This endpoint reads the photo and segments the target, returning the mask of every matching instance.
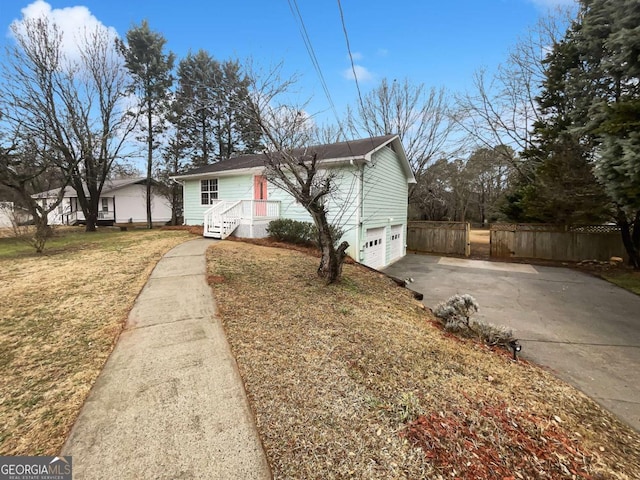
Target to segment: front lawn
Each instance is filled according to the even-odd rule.
[[[617,271],[604,272],[602,275],[603,278],[619,286],[636,294],[640,295],[640,272],[631,270],[621,271],[617,270]]]
[[[168,250],[190,238],[188,233],[178,231],[144,230],[121,232],[105,229],[95,233],[85,233],[78,229],[58,230],[58,236],[50,241],[43,255],[37,255],[29,247],[10,238],[0,238],[0,391],[0,417],[2,421],[0,432],[0,455],[54,455],[58,453],[93,383],[111,351],[130,309],[156,263]]]
[[[318,259],[298,252],[234,242],[220,242],[208,250],[209,276],[222,320],[245,385],[274,478],[406,478],[515,479],[602,478],[623,479],[640,478],[640,435],[606,412],[586,396],[535,365],[510,360],[510,356],[469,341],[463,341],[443,332],[416,300],[385,277],[355,265],[345,265],[343,283],[326,287],[315,275]]]

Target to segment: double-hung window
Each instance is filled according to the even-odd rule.
[[[210,179],[206,180],[201,180],[201,205],[209,205],[214,203],[214,200],[218,199],[218,179]]]

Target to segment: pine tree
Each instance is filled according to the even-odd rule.
[[[151,190],[151,182],[153,167],[153,152],[159,145],[157,137],[164,129],[164,118],[168,108],[169,90],[173,82],[172,72],[174,61],[174,54],[164,52],[166,40],[162,34],[151,31],[147,21],[143,20],[139,26],[132,27],[126,34],[127,44],[119,41],[119,47],[125,58],[126,65],[133,79],[130,90],[138,95],[140,102],[140,108],[139,113],[143,115],[146,121],[143,126],[144,138],[147,148],[147,186],[146,193],[147,227],[152,229]]]
[[[636,0],[620,0],[615,2],[604,0],[582,0],[580,16],[575,26],[575,34],[572,39],[579,53],[580,61],[576,67],[569,71],[569,82],[574,96],[580,100],[572,118],[581,134],[593,136],[594,142],[595,174],[616,206],[618,223],[621,227],[623,240],[632,265],[640,270],[640,133],[638,129],[640,121],[640,3]]]
[[[556,43],[544,62],[544,79],[540,95],[536,98],[541,119],[534,123],[531,146],[522,153],[532,171],[531,180],[520,186],[519,194],[512,198],[519,203],[519,220],[563,224],[601,223],[611,218],[610,203],[603,189],[594,176],[591,157],[592,141],[590,134],[573,130],[574,119],[584,108],[567,83],[571,78],[569,72],[574,70],[580,65],[580,56],[573,39],[573,32],[570,28],[564,40]]]
[[[183,127],[186,142],[191,148],[191,160],[194,167],[203,166],[215,161],[214,132],[215,127],[214,116],[216,100],[216,86],[221,84],[219,63],[215,60],[204,50],[200,50],[195,54],[190,53],[178,64],[178,89],[176,93],[176,104],[179,111],[178,119]]]
[[[194,54],[188,54],[180,63],[178,69],[178,88],[176,99],[181,107],[185,129],[186,140],[192,147],[192,166],[201,166],[239,154],[254,153],[261,150],[261,134],[260,130],[245,111],[249,93],[248,88],[248,81],[241,71],[240,63],[233,61],[218,62],[203,49]]]

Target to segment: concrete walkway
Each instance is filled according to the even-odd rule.
[[[522,356],[550,368],[559,376],[580,389],[640,432],[640,304],[640,297],[598,278],[571,269],[410,254],[387,268],[385,272],[396,277],[413,278],[410,288],[424,294],[423,304],[431,307],[457,293],[469,293],[477,299],[480,307],[477,318],[482,321],[504,325],[514,330],[523,347]]]
[[[126,327],[90,394],[62,451],[63,455],[72,455],[74,479],[262,479],[271,477],[239,374],[221,325],[216,316],[214,298],[205,280],[206,264],[204,254],[212,240],[198,239],[176,246],[159,262],[131,311]]]

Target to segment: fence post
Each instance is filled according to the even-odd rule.
[[[465,257],[469,257],[471,252],[470,249],[470,224],[471,223],[467,222],[465,228]]]

